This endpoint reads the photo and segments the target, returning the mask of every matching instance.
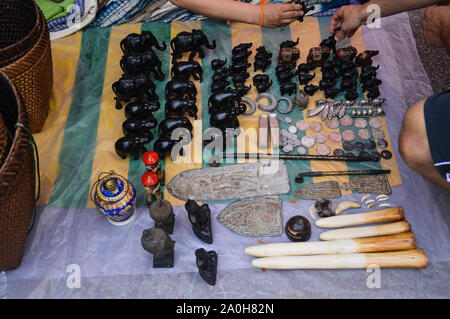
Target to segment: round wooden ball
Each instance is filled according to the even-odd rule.
[[[285,231],[288,237],[292,241],[297,242],[301,242],[309,240],[311,233],[311,225],[309,221],[305,217],[301,216],[294,216],[288,220],[285,227]]]

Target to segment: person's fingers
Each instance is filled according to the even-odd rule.
[[[329,31],[330,33],[334,33],[334,30],[342,25],[342,20],[343,20],[341,15],[337,15],[337,13],[335,13],[332,17],[330,23],[330,29]]]
[[[336,33],[335,38],[338,42],[339,41],[343,40],[347,35],[347,32],[342,30],[340,30]]]
[[[288,11],[300,11],[302,10],[302,6],[297,4],[293,4],[294,3],[290,4],[285,4],[281,5],[283,10]]]
[[[226,23],[228,27],[231,27],[231,21],[227,20]]]
[[[294,22],[295,21],[297,20],[294,18],[290,18],[288,19],[282,19],[281,22],[282,23],[286,25],[288,25]]]
[[[299,14],[299,11],[285,11],[287,12],[282,12],[281,17],[285,19],[296,18],[297,18],[303,15],[303,13],[301,10]]]

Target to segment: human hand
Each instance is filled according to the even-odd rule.
[[[275,4],[270,2],[266,2],[263,7],[263,26],[270,28],[277,28],[285,26],[290,24],[303,15],[302,6],[298,4],[290,3],[292,4]]]
[[[421,24],[423,34],[425,42],[430,46],[435,47],[444,47],[444,40],[442,36],[442,24],[443,22],[441,13],[443,12],[442,7],[437,7],[430,7],[425,10],[424,14],[424,18]]]
[[[336,29],[338,29],[335,38],[338,42],[346,37],[352,37],[357,30],[364,22],[366,18],[366,11],[365,6],[355,5],[351,5],[349,6],[342,6],[332,17],[330,24],[330,34],[334,34]]]

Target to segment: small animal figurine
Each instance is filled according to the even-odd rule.
[[[357,53],[357,49],[355,47],[351,46],[343,48],[341,48],[336,50],[336,52],[335,59],[339,60],[342,63],[348,61],[352,61],[355,57]]]
[[[120,46],[125,55],[128,55],[134,52],[144,52],[152,48],[153,46],[159,50],[162,51],[166,50],[166,44],[164,41],[161,46],[158,41],[154,35],[149,31],[145,31],[141,34],[131,33],[125,38],[120,42]]]
[[[213,75],[212,79],[213,83],[221,81],[227,81],[225,80],[229,77],[229,73],[227,72],[217,72]]]
[[[270,88],[273,83],[271,80],[270,82],[260,83],[254,86],[257,88],[258,93],[262,93],[267,92],[269,88]]]
[[[249,78],[250,74],[247,72],[242,72],[244,73],[234,74],[232,76],[233,83],[236,87],[236,84],[243,84],[245,83],[247,78]]]
[[[329,37],[323,40],[322,41],[319,46],[324,47],[328,47],[333,53],[336,49],[336,45],[337,41],[335,39],[335,34],[331,34]]]
[[[154,102],[150,103],[132,102],[126,105],[125,108],[125,117],[128,119],[145,119],[150,121],[154,121],[155,119],[152,114],[154,112],[158,111],[160,107],[160,105],[158,101],[157,100],[155,104]]]
[[[173,234],[174,225],[175,219],[175,215],[173,212],[173,207],[170,202],[163,199],[159,199],[152,203],[149,209],[150,217],[154,220],[156,228],[161,228],[169,234]]]
[[[370,88],[368,93],[367,96],[369,99],[373,99],[378,98],[381,94],[378,87],[373,87],[375,88]]]
[[[153,254],[153,268],[174,268],[174,250],[175,242],[170,237],[163,229],[154,227],[149,229],[144,230],[141,239],[141,244],[144,250],[152,254]]]
[[[188,130],[192,133],[193,127],[191,123],[188,118],[184,117],[180,117],[182,118],[167,118],[160,122],[158,129],[159,136],[171,137],[173,131],[178,128],[184,128]]]
[[[286,82],[288,83],[283,83],[280,87],[280,93],[283,95],[291,95],[295,93],[296,93],[297,89],[297,84],[293,82]]]
[[[241,53],[239,52],[244,52],[251,48],[253,44],[251,43],[242,43],[240,44],[235,46],[232,50],[232,55],[235,55]]]
[[[297,38],[297,40],[295,42],[290,40],[287,40],[281,43],[280,45],[280,49],[287,48],[292,48],[299,44],[299,38]]]
[[[212,69],[212,70],[216,71],[221,68],[225,66],[227,62],[227,59],[223,60],[217,59],[213,59],[210,64]]]
[[[211,95],[208,101],[208,107],[210,108],[214,107],[215,108],[227,109],[227,110],[231,109],[235,107],[235,105],[239,104],[241,101],[242,96],[241,93],[235,90],[231,90],[227,91],[220,91]]]
[[[299,73],[298,76],[299,84],[301,84],[305,85],[311,81],[315,76],[315,73],[311,75],[312,74],[303,73]]]
[[[141,53],[134,53],[131,55],[126,55],[120,60],[120,65],[125,74],[132,75],[138,75],[144,73],[148,75],[153,73],[156,80],[162,81],[165,77],[162,69],[162,63],[158,57],[153,50],[150,49],[146,51]]]
[[[247,69],[251,66],[251,64],[244,61],[245,62],[239,62],[235,64],[232,64],[230,68],[231,72],[231,73],[236,74],[245,73]]]
[[[263,72],[265,72],[267,68],[271,65],[271,61],[269,60],[259,60],[255,59],[254,66],[254,72],[258,72],[256,71],[261,70]]]
[[[172,68],[171,73],[172,77],[179,80],[183,80],[188,81],[192,75],[195,80],[199,80],[201,83],[202,81],[202,77],[203,71],[201,65],[196,61],[183,61],[175,64]]]
[[[236,86],[235,84],[235,89],[241,97],[245,96],[250,90],[252,86],[246,86],[242,84],[237,84]]]
[[[379,54],[379,51],[377,50],[367,50],[357,55],[355,61],[356,65],[361,66],[371,66],[372,64],[372,57],[373,57]]]
[[[324,46],[320,47],[314,47],[310,49],[307,59],[307,62],[317,67],[321,66],[325,61],[327,61],[331,53],[331,50],[327,47]]]
[[[144,75],[132,76],[127,75],[123,75],[119,80],[112,85],[112,89],[116,96],[115,98],[116,102],[116,109],[122,109],[122,102],[127,102],[134,98],[138,99],[138,101],[142,101],[145,97],[151,100],[158,101],[158,97],[155,90],[156,88],[154,83],[148,78]]]
[[[281,84],[290,82],[290,80],[296,76],[296,73],[288,72],[279,72],[277,75],[277,79],[280,85]]]
[[[216,81],[211,84],[210,89],[212,93],[216,93],[222,91],[226,91],[228,86],[230,83],[229,81],[223,80],[219,80],[221,81]]]
[[[302,9],[301,10],[303,13],[304,14],[296,19],[300,22],[303,22],[304,20],[304,16],[310,11],[314,10],[315,8],[315,6],[310,6],[308,7],[304,1],[299,0],[295,0],[294,4],[298,4],[302,5]]]
[[[169,137],[160,136],[154,143],[153,146],[154,151],[157,153],[160,158],[166,157],[166,156],[171,154],[173,147],[181,141],[179,140],[173,140]],[[182,148],[179,153],[180,156],[183,156],[184,153]],[[172,158],[172,160],[176,160],[176,158]]]
[[[154,118],[152,119],[128,119],[122,123],[122,128],[123,132],[126,137],[135,136],[147,137],[153,140],[153,135],[151,130],[157,126],[158,121]]]
[[[171,40],[172,56],[172,64],[175,64],[176,60],[181,57],[184,52],[191,52],[189,56],[189,61],[192,61],[197,52],[202,60],[205,56],[202,46],[204,46],[209,49],[216,49],[216,41],[214,40],[211,44],[205,34],[200,30],[193,29],[192,32],[185,31],[178,33],[176,37]]]
[[[266,74],[256,74],[253,78],[253,84],[255,85],[263,83],[265,83],[269,82],[269,76]]]
[[[116,141],[115,146],[115,150],[118,156],[124,159],[129,155],[135,160],[139,159],[140,155],[147,151],[145,144],[150,143],[151,139],[148,137],[122,137]]]
[[[165,93],[166,99],[196,99],[197,91],[195,84],[191,81],[176,80],[172,80],[167,83],[165,90]]]
[[[351,101],[356,100],[359,96],[359,95],[356,90],[356,89],[357,88],[353,89],[347,91],[345,96],[346,100]]]
[[[233,55],[232,58],[232,64],[234,64],[242,62],[247,62],[248,58],[251,54],[251,52],[249,51],[243,51]]]
[[[265,46],[261,46],[256,49],[257,52],[255,56],[255,59],[270,59],[272,57],[272,53],[266,50]]]
[[[218,257],[217,253],[214,251],[207,251],[202,248],[200,248],[195,251],[196,260],[196,264],[198,268],[200,276],[204,280],[209,284],[214,286],[216,282],[217,271]]]
[[[340,89],[334,87],[330,87],[325,89],[325,98],[334,99],[340,91]]]
[[[202,241],[208,244],[213,244],[213,237],[211,223],[211,215],[210,210],[208,204],[204,204],[200,206],[193,200],[188,200],[185,204],[185,208],[188,214],[189,221],[191,222],[193,231],[196,236]]]
[[[320,90],[325,90],[326,88],[333,87],[335,86],[337,81],[335,80],[322,80],[319,82],[319,86]]]
[[[297,69],[297,74],[304,73],[308,73],[316,68],[316,66],[315,66],[310,63],[300,63]],[[295,65],[294,66],[295,68]]]
[[[246,105],[242,105],[237,108],[234,108],[230,110],[217,110],[211,113],[210,119],[210,123],[211,127],[215,127],[224,130],[228,128],[234,128],[236,129],[240,127],[237,117],[242,114],[246,111]]]
[[[305,93],[310,96],[313,96],[318,89],[319,91],[319,87],[314,85],[306,85],[304,88]]]
[[[198,116],[197,115],[198,109],[196,105],[196,101],[193,99],[189,99],[181,100],[176,99],[172,100],[168,100],[165,105],[165,113],[166,117],[179,117],[184,116],[185,112],[186,113],[191,117],[192,117],[197,120]]]

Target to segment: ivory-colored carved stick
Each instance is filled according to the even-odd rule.
[[[329,241],[330,240],[348,239],[357,238],[373,237],[397,234],[405,232],[409,232],[411,228],[409,223],[405,221],[398,222],[380,225],[364,227],[346,228],[328,231],[324,232],[320,235],[320,239]]]
[[[312,242],[280,243],[258,245],[249,247],[245,249],[245,253],[252,256],[259,257],[288,256],[315,255],[329,254],[348,253],[380,252],[406,250],[413,249],[417,247],[414,235],[410,232],[402,234],[369,238],[341,240],[330,241]]]
[[[403,207],[392,207],[394,208],[389,208],[366,213],[351,214],[329,217],[318,220],[315,223],[317,227],[328,228],[337,228],[350,226],[370,224],[388,222],[393,222],[403,220],[404,216]]]
[[[381,268],[426,268],[428,259],[422,249],[414,249],[405,251],[377,253],[364,253],[344,254],[305,256],[287,256],[271,257],[254,259],[251,264],[255,267],[269,269],[355,269],[372,267],[377,266]]]

